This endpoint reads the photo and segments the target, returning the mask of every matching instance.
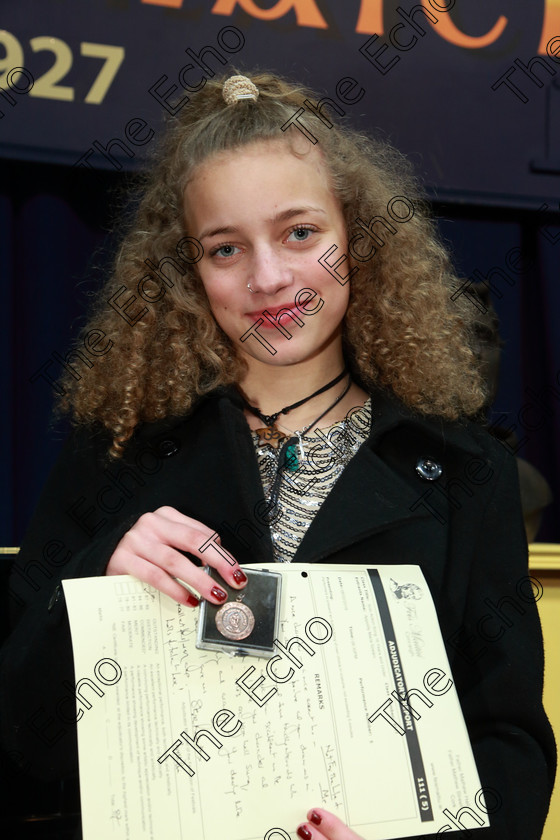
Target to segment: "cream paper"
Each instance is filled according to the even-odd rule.
[[[342,566],[307,564],[267,564],[250,568],[268,568],[283,575],[280,629],[275,658],[238,657],[195,649],[198,610],[182,606],[130,575],[64,580],[75,662],[80,778],[84,840],[162,840],[289,840],[311,807],[322,806],[337,815],[365,840],[373,840],[488,826],[494,798],[485,802],[428,586],[418,566]]]

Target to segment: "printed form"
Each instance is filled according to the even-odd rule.
[[[480,783],[429,589],[418,566],[345,566],[275,563],[250,566],[282,573],[280,628],[273,659],[198,650],[195,646],[198,610],[180,605],[158,591],[128,575],[64,580],[73,643],[76,683],[80,780],[84,840],[162,840],[296,840],[296,828],[311,807],[321,806],[336,814],[365,840],[378,840],[462,829],[456,815],[466,806],[475,814],[463,825],[470,828],[490,825]]]

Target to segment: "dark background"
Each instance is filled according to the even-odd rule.
[[[545,474],[557,501],[547,511],[538,539],[560,542],[560,332],[556,326],[560,309],[560,57],[546,56],[546,46],[560,30],[560,0],[423,1],[438,22],[432,27],[420,13],[415,15],[417,40],[407,52],[394,49],[389,32],[403,19],[397,12],[398,0],[358,0],[341,3],[330,0],[294,0],[292,5],[265,0],[184,2],[177,8],[134,0],[81,0],[78,13],[70,0],[0,3],[0,26],[17,39],[21,52],[0,32],[0,67],[23,65],[38,83],[55,59],[52,51],[32,49],[32,38],[47,36],[60,39],[71,49],[72,65],[56,84],[72,88],[72,100],[11,92],[14,105],[0,95],[0,244],[2,375],[1,392],[6,398],[3,416],[0,545],[19,545],[47,473],[55,460],[68,427],[51,419],[54,392],[45,380],[30,381],[54,352],[66,353],[78,332],[93,292],[104,280],[119,224],[114,220],[127,170],[141,165],[150,144],[134,148],[134,159],[113,146],[113,163],[98,154],[87,159],[97,170],[76,165],[96,140],[106,146],[111,139],[125,140],[125,126],[132,118],[143,118],[158,138],[166,111],[147,91],[165,74],[162,90],[178,81],[178,71],[190,60],[184,50],[217,45],[225,27],[236,27],[246,39],[243,48],[231,56],[234,71],[259,66],[305,82],[336,101],[354,126],[378,132],[411,157],[426,187],[460,275],[480,280],[496,268],[509,276],[493,275],[493,299],[504,344],[499,389],[490,419],[513,428],[523,445],[518,451]],[[103,62],[79,53],[83,42],[123,46],[126,56],[100,105],[83,102]],[[359,103],[345,106],[336,96],[337,81],[350,75],[365,92]],[[375,34],[380,36],[367,48],[371,54],[386,43],[381,63],[400,58],[390,70],[382,73],[359,50]],[[519,247],[524,263],[523,271],[508,268],[506,256]],[[512,67],[511,79],[527,102],[505,86],[491,87]],[[502,33],[488,44],[472,40],[493,32],[502,17]],[[408,25],[396,34],[401,43],[411,42],[416,31]],[[218,72],[231,69],[208,57]],[[447,3],[454,6],[447,14],[436,9]],[[401,9],[410,10],[415,4],[402,0]],[[186,92],[179,90],[170,99],[176,102]]]
[[[124,141],[126,125],[135,117],[145,120],[157,141],[166,111],[148,91],[163,76],[162,89],[177,82],[180,69],[190,60],[184,50],[217,45],[225,27],[237,27],[246,41],[227,68],[214,61],[215,70],[269,69],[308,84],[335,101],[355,127],[379,133],[411,158],[425,186],[460,275],[480,280],[491,275],[496,291],[492,295],[504,343],[499,388],[489,420],[511,427],[523,444],[518,452],[544,473],[555,495],[537,539],[560,542],[560,61],[547,55],[545,46],[560,47],[560,0],[421,0],[438,22],[432,26],[417,12],[415,22],[425,35],[408,26],[395,31],[414,0],[102,0],[0,0],[0,304],[1,380],[0,545],[19,545],[46,477],[59,452],[68,425],[52,420],[53,390],[43,379],[31,380],[54,352],[65,354],[77,336],[93,293],[104,281],[119,228],[118,215],[127,170],[137,168],[152,145],[134,146],[132,159],[114,144],[112,162],[101,154],[89,155],[95,141],[106,147],[113,140]],[[32,782],[5,759],[1,785],[12,805],[11,837],[72,838],[75,797],[72,787]],[[84,101],[104,61],[81,54],[83,43],[124,47],[124,59],[99,105]],[[6,73],[15,66],[23,66],[36,82],[28,94],[6,90]],[[365,93],[355,105],[343,105],[336,96],[337,81],[351,76]],[[388,71],[379,70],[360,50],[387,47],[378,60],[382,66],[399,59]],[[45,74],[53,64],[64,71],[45,89]],[[520,252],[524,269],[515,272],[506,261]],[[55,54],[34,38],[54,38]],[[507,73],[518,92],[496,83]],[[391,31],[401,44],[412,44],[400,53],[391,42]],[[46,819],[22,822],[21,814],[42,814]],[[93,170],[78,164],[85,155]],[[174,103],[186,92],[177,90],[171,99]],[[26,80],[11,79],[24,89]],[[447,14],[436,9],[453,6]]]

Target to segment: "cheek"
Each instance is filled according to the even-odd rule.
[[[219,279],[214,278],[210,272],[201,271],[200,276],[208,301],[213,312],[220,312],[231,308],[232,294]]]
[[[209,303],[210,309],[214,319],[225,333],[233,340],[239,337],[240,330],[237,316],[236,315],[236,302],[239,296],[238,293],[223,287],[223,282],[211,282],[208,277],[203,283]]]
[[[210,308],[215,317],[220,323],[222,325],[230,320],[231,312],[231,306],[227,299],[225,299],[220,294],[209,297]]]
[[[239,327],[228,308],[227,303],[223,303],[217,300],[210,300],[210,308],[213,319],[230,340],[234,342],[242,331]]]
[[[327,308],[331,317],[341,320],[344,316],[348,307],[349,299],[349,282],[343,286],[339,284],[333,279],[331,284],[324,288],[321,296],[325,301],[325,308]]]

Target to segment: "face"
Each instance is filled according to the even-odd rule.
[[[282,141],[258,143],[230,152],[219,153],[199,166],[185,191],[185,216],[189,234],[196,236],[204,246],[204,255],[197,265],[214,317],[239,352],[250,364],[291,365],[337,353],[341,359],[341,326],[348,305],[349,283],[341,285],[318,260],[336,244],[327,261],[332,264],[347,251],[346,225],[337,201],[329,188],[327,173],[319,151],[312,147],[301,157],[294,155]],[[350,270],[347,261],[338,270],[343,277]]]

